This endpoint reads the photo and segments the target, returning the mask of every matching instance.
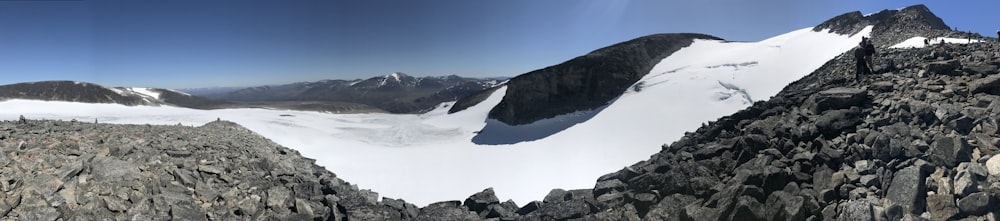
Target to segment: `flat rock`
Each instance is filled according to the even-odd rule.
[[[961,68],[961,63],[957,60],[946,60],[948,61],[943,61],[931,62],[927,63],[927,71],[937,74],[946,75],[954,75],[960,73],[956,71],[960,66]]]
[[[812,96],[804,105],[807,108],[816,114],[821,113],[826,110],[845,109],[863,104],[867,98],[867,91],[862,89],[842,87],[838,87],[822,91]]]

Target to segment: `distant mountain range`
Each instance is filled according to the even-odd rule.
[[[228,102],[213,100],[202,97],[195,96],[182,92],[169,89],[151,88],[117,87],[107,87],[91,83],[71,81],[44,81],[37,82],[20,83],[0,86],[0,99],[23,99],[57,101],[66,101],[90,103],[114,103],[132,106],[139,105],[155,106],[164,105],[203,109],[219,108],[232,104]]]
[[[348,80],[326,80],[311,82],[302,82],[289,84],[261,86],[226,90],[226,88],[206,89],[181,89],[189,92],[213,99],[231,102],[254,103],[283,102],[338,102],[362,104],[391,113],[411,113],[426,110],[442,102],[453,101],[495,86],[508,78],[467,78],[454,75],[429,77],[415,77],[402,73],[398,72],[366,79]]]
[[[139,105],[149,105],[154,106],[165,105],[201,109],[255,107],[336,112],[371,112],[414,113],[427,110],[443,102],[453,101],[495,86],[503,82],[507,78],[466,78],[453,75],[436,77],[414,77],[399,72],[365,79],[351,80],[327,80],[279,85],[240,88],[228,87],[186,89],[176,90],[156,88],[108,87],[91,83],[71,81],[49,81],[21,83],[0,86],[0,99],[21,99],[99,103],[114,103],[132,106]]]

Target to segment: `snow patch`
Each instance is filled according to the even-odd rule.
[[[942,41],[949,44],[960,44],[977,43],[981,43],[984,41],[980,39],[959,38],[955,38],[939,37],[937,38],[931,38],[928,42],[931,46],[936,45],[940,45]],[[924,40],[929,38],[917,36],[919,37],[913,37],[895,45],[894,45],[889,48],[921,48],[925,47]]]
[[[126,96],[126,92],[123,89],[119,88],[112,87],[108,87],[106,88],[120,95],[125,96]]]
[[[151,101],[158,100],[159,98],[160,92],[155,91],[150,88],[130,88],[130,90],[139,94],[147,98],[147,100]]]

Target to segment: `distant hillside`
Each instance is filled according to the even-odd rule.
[[[229,102],[217,101],[168,89],[148,88],[108,87],[90,83],[71,81],[44,81],[38,82],[20,83],[0,86],[0,99],[22,99],[56,101],[65,101],[89,103],[112,103],[130,106],[141,105],[149,105],[153,106],[164,105],[203,109],[224,107],[230,104]]]
[[[362,80],[327,80],[312,82],[304,82],[282,85],[251,87],[233,91],[216,97],[222,100],[238,102],[277,102],[300,101],[321,101],[354,103],[367,105],[393,113],[409,113],[427,110],[442,102],[453,101],[481,91],[496,85],[505,79],[486,79],[466,78],[453,75],[437,77],[415,77],[400,73],[394,73]]]

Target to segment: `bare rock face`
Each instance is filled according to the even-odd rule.
[[[920,36],[927,37],[935,37],[953,34],[943,20],[935,15],[925,5],[914,5],[898,10],[885,10],[865,16],[860,11],[850,12],[837,16],[818,25],[813,28],[814,31],[820,31],[827,30],[831,32],[842,34],[851,34],[856,33],[861,30],[866,26],[873,25],[872,36],[872,40],[875,45],[879,47],[887,47],[901,42],[912,37]]]

